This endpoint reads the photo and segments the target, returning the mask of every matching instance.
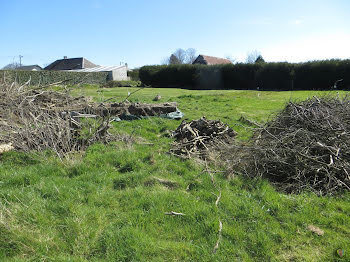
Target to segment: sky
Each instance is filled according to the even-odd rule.
[[[28,65],[37,64],[41,66],[49,64],[64,57],[84,57],[97,65],[118,65],[125,62],[132,68],[148,65],[159,64],[178,48],[186,49],[193,48],[200,54],[221,57],[230,57],[239,62],[244,62],[249,52],[258,51],[267,62],[277,61],[300,62],[335,58],[350,59],[350,0],[175,0],[37,0],[0,0],[0,68],[12,62],[19,62],[19,55],[23,56],[21,64]]]

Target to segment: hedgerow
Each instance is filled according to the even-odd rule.
[[[5,80],[9,82],[16,82],[20,84],[25,83],[30,80],[30,85],[43,85],[63,81],[68,84],[76,84],[80,83],[85,84],[101,84],[106,83],[107,79],[108,72],[79,72],[57,71],[32,71],[10,70],[0,70],[0,79]]]
[[[141,82],[145,85],[149,85],[153,87],[167,87],[197,89],[234,89],[255,90],[259,87],[260,90],[326,90],[334,87],[337,80],[336,89],[346,89],[350,87],[350,60],[333,60],[315,61],[304,63],[294,64],[285,62],[277,63],[263,63],[247,64],[241,63],[229,65],[165,65],[145,66],[140,68],[139,75]]]
[[[139,69],[135,69],[127,71],[127,76],[130,77],[131,80],[134,81],[138,81],[140,80],[139,75]]]

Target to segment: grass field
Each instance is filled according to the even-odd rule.
[[[108,145],[95,144],[85,152],[72,154],[61,162],[52,152],[36,153],[24,153],[10,152],[0,156],[0,261],[350,261],[350,194],[333,197],[318,197],[308,192],[298,195],[289,195],[277,192],[266,180],[253,180],[236,175],[230,180],[221,172],[213,174],[222,194],[219,206],[214,206],[218,193],[204,167],[197,161],[180,159],[167,154],[172,138],[167,137],[167,130],[173,130],[179,125],[179,121],[153,118],[128,122],[124,121],[113,123],[113,132],[132,135],[135,139],[134,143],[118,142]],[[330,94],[330,92],[299,91],[295,92],[217,91],[196,91],[176,89],[149,89],[141,90],[131,96],[130,101],[149,102],[159,93],[163,99],[159,102],[176,101],[180,110],[185,113],[185,119],[191,120],[204,116],[210,119],[219,119],[233,127],[239,134],[238,140],[248,139],[250,133],[239,120],[241,116],[263,123],[276,114],[288,100],[301,100],[314,95]],[[73,90],[73,95],[87,95],[98,101],[114,97],[116,101],[122,101],[133,88],[100,89],[95,86],[82,86]],[[212,253],[218,238],[219,220],[222,220],[222,236],[217,253]],[[320,236],[308,230],[308,225],[313,225],[322,229],[325,235]],[[167,187],[157,182],[156,178],[167,179],[175,182],[173,186]],[[183,212],[185,216],[166,216],[165,212]],[[341,258],[335,253],[338,248],[345,249],[345,256]]]

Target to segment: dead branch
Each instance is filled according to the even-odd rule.
[[[214,245],[213,253],[216,253],[217,249],[218,250],[220,242],[221,242],[222,236],[222,228],[223,226],[221,220],[219,220],[219,224],[218,237],[217,241],[215,247]]]
[[[221,189],[218,196],[217,194],[217,199],[215,203],[216,207],[218,207],[219,201],[220,203],[221,195]]]
[[[130,96],[139,91],[147,87],[142,87],[128,94],[126,97],[121,103],[125,103],[128,99]],[[104,101],[102,102],[104,103],[110,101],[116,98],[117,97],[112,97],[108,99]]]
[[[251,126],[256,126],[260,128],[264,127],[262,125],[258,123],[243,116],[241,116],[239,120],[241,122]]]
[[[31,90],[38,90],[50,87],[50,86],[54,86],[59,85],[72,80],[73,79],[67,79],[65,80],[64,80],[52,83],[42,86],[36,87],[38,88],[34,88]]]
[[[207,161],[205,161],[206,171],[210,176],[212,183],[214,187],[219,193],[218,195],[213,194],[217,197],[217,198],[215,202],[215,205],[217,209],[219,208],[219,204],[221,197],[222,192],[220,187],[216,184],[215,180],[214,175],[209,168],[208,165]],[[220,216],[218,220],[219,222],[219,226],[218,237],[215,247],[214,245],[213,253],[216,253],[222,238],[222,232],[221,234],[222,228],[222,223],[220,218]]]
[[[170,212],[165,212],[165,215],[176,216],[186,216],[184,215],[186,214],[182,213],[172,211]]]

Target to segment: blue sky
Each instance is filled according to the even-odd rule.
[[[350,58],[350,0],[344,0],[231,0],[130,0],[126,1],[113,0],[0,0],[0,68],[9,63],[19,61],[18,55],[23,55],[22,64],[47,64],[64,57],[84,57],[98,65],[117,65],[121,62],[127,62],[131,68],[149,64],[158,64],[178,48],[195,48],[197,53],[221,57],[230,56],[238,61],[244,61],[248,52],[258,50],[266,61],[281,61],[298,62],[312,60],[336,58]]]

